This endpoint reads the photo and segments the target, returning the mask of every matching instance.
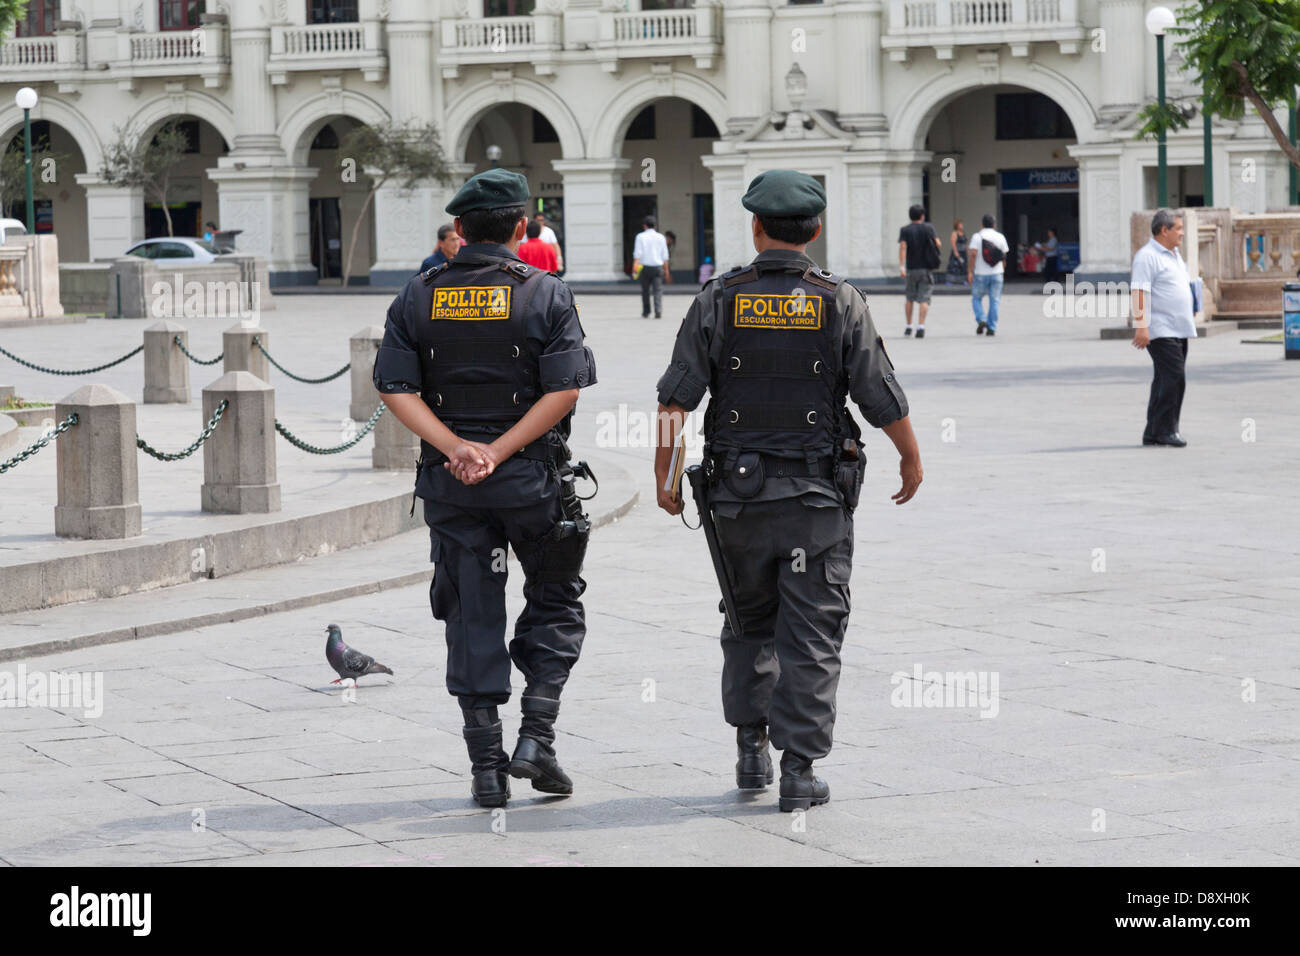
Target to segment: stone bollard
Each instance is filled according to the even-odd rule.
[[[368,421],[379,400],[378,393],[373,384],[373,368],[378,348],[385,332],[381,327],[371,326],[359,331],[349,339],[351,394],[350,419],[361,422]]]
[[[420,443],[418,437],[405,426],[390,409],[386,409],[377,421],[373,431],[372,468],[395,471],[408,470],[415,470],[416,462],[420,454]],[[372,406],[371,415],[375,411]]]
[[[147,328],[143,333],[144,349],[144,385],[143,400],[145,404],[162,403],[188,403],[190,399],[189,360],[173,341],[178,335],[183,345],[188,346],[188,333],[183,325],[164,320]]]
[[[203,511],[217,513],[266,513],[279,511],[281,506],[280,489],[276,478],[274,389],[250,372],[241,370],[227,373],[202,390],[202,412],[205,425],[223,398],[229,402],[221,421],[203,446],[204,482],[201,488],[201,507]]]
[[[223,331],[223,347],[224,351],[223,372],[228,373],[238,371],[249,371],[264,382],[269,382],[270,367],[265,355],[251,343],[255,336],[263,348],[270,351],[269,334],[265,329],[258,326],[246,327],[240,323]]]
[[[57,504],[55,510],[55,532],[58,536],[89,539],[119,539],[141,535],[141,508],[139,503],[136,438],[136,406],[127,396],[105,385],[85,385],[56,403],[55,412],[56,424],[75,412],[80,420],[56,439],[57,469]]]

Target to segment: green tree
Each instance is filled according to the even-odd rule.
[[[1196,71],[1204,92],[1203,108],[1212,114],[1239,121],[1245,114],[1247,103],[1255,109],[1290,162],[1300,170],[1300,150],[1293,146],[1273,110],[1280,107],[1296,111],[1296,90],[1300,85],[1300,0],[1201,0],[1183,7],[1172,33],[1189,66]],[[1144,122],[1138,138],[1187,127],[1189,115],[1168,103],[1162,112],[1157,104],[1148,104],[1139,115]]]
[[[26,192],[26,169],[21,129],[0,155],[0,208],[7,214],[22,219],[23,215],[17,211],[25,204]],[[34,199],[49,199],[48,184],[41,177],[48,160],[53,160],[56,170],[63,164],[70,162],[70,157],[52,151],[46,138],[32,142],[33,183]]]
[[[28,0],[0,0],[0,36],[9,36],[17,21],[25,16]]]
[[[445,184],[452,181],[436,128],[430,124],[418,122],[397,124],[390,121],[382,124],[357,126],[344,136],[339,144],[340,174],[344,182],[355,182],[359,172],[370,177],[370,188],[354,223],[344,265],[342,281],[345,289],[352,273],[353,262],[360,226],[379,189],[390,181],[398,181],[403,189],[409,189],[422,182],[436,181]]]
[[[149,139],[130,127],[115,127],[115,139],[106,146],[100,176],[108,184],[128,188],[141,188],[145,194],[161,204],[163,210],[169,237],[174,235],[167,199],[173,173],[189,147],[189,137],[175,123],[167,122]]]

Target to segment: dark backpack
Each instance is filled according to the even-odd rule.
[[[926,229],[926,233],[924,249],[924,265],[927,270],[935,270],[939,268],[941,264],[941,259],[938,247],[935,241],[936,237],[932,228]]]
[[[981,254],[984,262],[990,266],[995,266],[1003,261],[1005,254],[1001,248],[991,242],[990,237],[981,236]]]

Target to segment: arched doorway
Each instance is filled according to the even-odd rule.
[[[954,223],[960,220],[968,237],[979,229],[982,216],[992,214],[1011,247],[1006,263],[1007,278],[1041,281],[1045,260],[1035,245],[1047,242],[1049,229],[1054,230],[1059,242],[1059,268],[1066,273],[1079,263],[1080,221],[1079,166],[1068,150],[1078,142],[1074,122],[1058,102],[1042,93],[1022,86],[999,83],[955,95],[938,110],[925,133],[924,147],[932,156],[922,168],[921,200],[944,243],[945,257]]]
[[[150,125],[142,134],[151,140],[161,128],[171,125],[185,137],[186,147],[180,161],[170,170],[166,185],[166,214],[163,206],[164,198],[155,191],[146,190],[144,198],[144,237],[149,238],[169,235],[168,218],[171,236],[202,237],[209,222],[228,228],[219,223],[217,185],[207,177],[207,170],[216,166],[218,159],[228,153],[229,147],[221,133],[209,122],[192,115],[183,114],[166,117]]]
[[[307,165],[319,171],[308,188],[308,209],[310,262],[320,284],[341,284],[354,234],[356,239],[349,284],[364,284],[369,281],[370,266],[376,261],[375,234],[375,204],[366,202],[371,184],[364,171],[348,165],[340,147],[350,132],[362,123],[351,116],[340,115],[322,119],[308,132]]]
[[[454,159],[464,162],[467,171],[472,165],[472,175],[494,167],[506,168],[524,175],[529,183],[531,202],[530,214],[544,212],[547,224],[555,231],[562,253],[566,247],[563,180],[551,164],[563,157],[563,147],[557,129],[543,112],[521,102],[507,102],[491,108],[481,114],[468,133],[463,152]]]
[[[76,176],[88,172],[84,153],[71,133],[59,124],[48,120],[32,120],[32,134],[35,229],[37,234],[54,234],[58,237],[60,261],[83,262],[89,259],[87,202],[85,187],[77,182]],[[23,155],[23,129],[22,125],[5,132],[0,141],[5,143],[3,157],[6,192],[3,215],[21,220],[25,219],[25,173]]]
[[[709,113],[692,101],[677,96],[657,98],[637,108],[626,117],[618,138],[618,154],[630,163],[622,182],[622,270],[631,274],[633,244],[646,216],[652,216],[670,241],[670,264],[682,281],[693,282],[701,264],[715,259],[714,240],[713,186],[712,173],[702,164],[702,157],[711,154],[712,143],[720,137],[720,130]]]

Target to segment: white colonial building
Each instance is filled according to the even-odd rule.
[[[625,273],[637,224],[650,211],[675,235],[674,271],[691,273],[707,257],[724,270],[752,255],[741,197],[748,179],[768,167],[797,167],[824,179],[829,198],[825,230],[812,252],[832,270],[866,281],[897,275],[897,232],[911,203],[924,202],[945,241],[954,218],[973,232],[982,213],[993,213],[1013,243],[1041,241],[1050,225],[1090,275],[1128,271],[1130,211],[1154,205],[1156,145],[1134,140],[1136,110],[1156,95],[1155,42],[1143,27],[1149,3],[1131,0],[525,0],[32,0],[26,22],[0,48],[0,133],[7,144],[22,130],[12,94],[24,84],[38,90],[34,135],[59,157],[52,182],[42,183],[37,228],[57,232],[64,261],[113,258],[139,238],[164,231],[160,206],[142,192],[107,186],[99,176],[105,151],[123,128],[147,135],[169,120],[184,124],[192,145],[167,197],[178,234],[201,233],[208,220],[239,231],[238,248],[266,256],[276,286],[335,279],[354,224],[360,219],[359,275],[396,285],[429,253],[454,186],[385,187],[363,213],[368,182],[343,175],[338,141],[357,123],[420,120],[436,124],[457,181],[494,163],[522,171],[562,236],[570,281],[609,280]],[[1214,200],[1250,213],[1280,208],[1287,202],[1287,165],[1261,122],[1214,122]],[[1168,146],[1173,204],[1200,205],[1205,193],[1199,117]],[[1189,103],[1197,97],[1174,55],[1169,70],[1170,95]]]

